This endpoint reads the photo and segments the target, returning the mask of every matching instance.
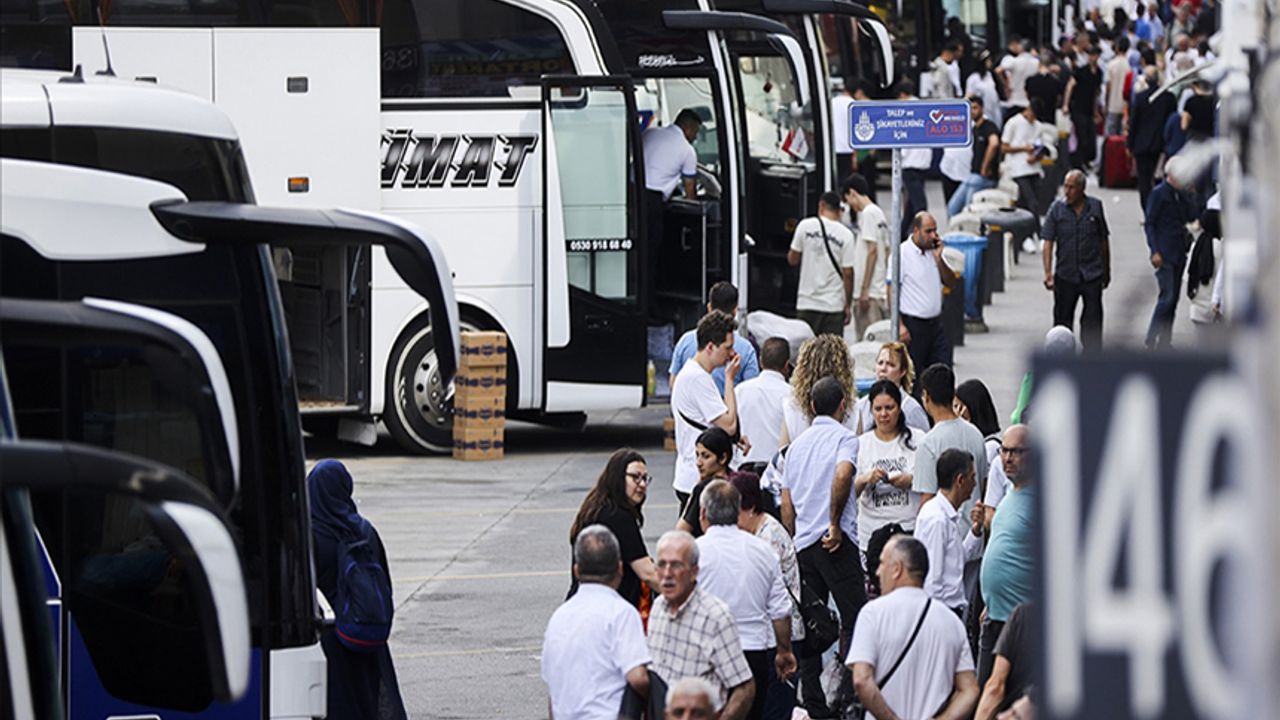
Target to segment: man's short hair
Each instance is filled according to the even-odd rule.
[[[938,490],[948,490],[952,488],[958,476],[966,474],[974,464],[974,458],[968,451],[956,448],[950,448],[942,453],[936,464]]]
[[[916,87],[912,81],[908,79],[902,79],[895,87],[896,95],[906,95],[911,96],[915,95]]]
[[[705,487],[700,497],[701,507],[706,514],[707,522],[714,526],[735,525],[738,519],[741,502],[741,496],[738,490],[731,484],[724,480],[714,480]]]
[[[926,369],[921,375],[919,381],[921,388],[928,393],[930,399],[934,404],[945,407],[950,407],[954,398],[955,384],[955,377],[951,368],[943,363],[936,363]]]
[[[655,547],[657,552],[661,553],[661,548],[673,542],[681,542],[687,544],[690,549],[689,564],[694,567],[698,566],[700,555],[696,540],[689,532],[683,530],[675,529],[666,532],[661,535]]]
[[[767,339],[761,347],[759,358],[762,368],[782,372],[785,368],[786,363],[790,360],[790,347],[788,341],[782,337],[775,336]]]
[[[862,196],[870,196],[870,185],[864,176],[858,173],[852,173],[844,179],[842,186],[842,191],[847,193],[851,190]]]
[[[690,123],[701,126],[703,121],[699,114],[694,110],[690,108],[685,108],[678,113],[673,124],[681,126]]]
[[[1034,115],[1038,118],[1042,116],[1045,111],[1043,99],[1039,97],[1034,97],[1029,100],[1028,105],[1032,110]]]
[[[717,310],[732,316],[737,307],[739,296],[739,291],[731,282],[721,281],[712,285],[708,292],[708,303],[712,310]]]
[[[1064,186],[1069,182],[1073,180],[1078,179],[1082,188],[1087,188],[1087,175],[1082,171],[1078,169],[1073,169],[1066,173],[1063,182]]]
[[[976,94],[971,94],[967,96],[967,100],[969,103],[977,105],[980,108],[984,108],[984,102],[981,96]]]
[[[923,584],[928,574],[929,568],[929,561],[927,549],[921,541],[907,534],[894,534],[888,541],[892,553],[903,563],[906,573],[914,580]]]
[[[829,209],[834,211],[839,212],[841,208],[841,201],[840,197],[837,193],[830,191],[823,193],[820,197],[820,203]]]
[[[1097,42],[1093,40],[1093,43],[1086,51],[1088,55],[1092,56],[1101,54],[1101,49]]]
[[[719,711],[719,690],[703,677],[691,676],[680,679],[669,686],[665,698],[665,705],[672,705],[676,697],[681,695],[692,696],[703,695],[713,709]]]
[[[912,217],[911,228],[913,231],[920,230],[923,228],[924,221],[926,217],[932,218],[932,216],[926,209],[918,212]]]
[[[844,389],[836,378],[831,376],[826,376],[817,381],[811,388],[810,396],[815,416],[833,416],[840,404],[845,398]]]
[[[1119,52],[1126,52],[1129,50],[1130,44],[1128,37],[1122,34],[1116,41],[1116,50]]]
[[[608,527],[600,524],[593,524],[582,529],[575,540],[573,549],[574,561],[578,568],[579,578],[607,578],[613,576],[620,561],[620,547],[615,535]]]
[[[736,323],[732,316],[719,310],[712,310],[700,319],[697,326],[696,335],[699,350],[703,349],[709,344],[720,345],[736,328]]]
[[[950,40],[944,44],[943,49],[944,51],[948,51],[953,53],[957,53],[961,51],[962,47],[961,43],[957,40]]]

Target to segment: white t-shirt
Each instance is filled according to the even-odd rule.
[[[682,179],[697,177],[697,157],[693,146],[689,143],[680,127],[675,125],[650,129],[643,134],[642,139],[645,164],[645,184],[647,189],[663,193],[664,198],[670,198],[672,194],[680,185]]]
[[[830,243],[831,252],[842,267],[854,267],[853,233],[840,222],[816,217],[804,218],[796,227],[790,249],[801,254],[796,309],[830,313],[844,311],[844,288],[842,278],[833,265],[825,245],[823,228]]]
[[[916,514],[920,504],[920,494],[912,491],[899,489],[888,482],[878,482],[865,488],[858,499],[858,546],[865,552],[872,533],[890,523],[897,523],[910,532],[914,527]],[[885,469],[891,479],[901,474],[914,472],[915,451],[924,435],[920,430],[908,427],[912,447],[908,448],[900,437],[887,442],[880,440],[873,431],[865,433],[859,437],[859,448],[856,465],[860,474],[879,468]]]
[[[886,218],[882,209],[870,202],[858,215],[859,238],[855,245],[853,294],[855,299],[860,295],[864,277],[868,247],[874,245],[877,249],[877,255],[868,292],[870,298],[884,300],[886,296],[885,276],[890,248],[889,240],[890,234]]]
[[[902,262],[900,312],[918,318],[929,319],[939,317],[942,311],[942,280],[932,252],[921,249],[909,238],[901,243],[900,254]],[[889,267],[889,277],[893,277],[893,261],[891,257]]]
[[[615,720],[626,688],[626,672],[652,662],[638,611],[609,586],[584,582],[573,597],[560,606],[551,617],[545,632],[541,663],[542,679],[547,684],[554,717],[591,718],[601,720]]]
[[[1009,98],[1008,102],[1009,106],[1024,107],[1030,103],[1026,92],[1026,80],[1039,72],[1039,60],[1026,51],[1016,56],[1007,55],[1002,59],[999,67],[1005,71],[1009,88]]]
[[[891,680],[881,691],[887,704],[898,717],[914,720],[933,717],[947,701],[953,691],[955,675],[960,672],[974,672],[974,666],[963,624],[959,618],[943,604],[935,600],[930,606],[919,633]],[[873,665],[877,679],[887,673],[907,645],[928,599],[924,591],[916,587],[901,587],[866,604],[858,615],[846,664],[863,663]]]
[[[1021,147],[1035,144],[1040,137],[1040,128],[1038,122],[1028,121],[1025,116],[1020,113],[1007,121],[1001,136],[1002,142],[1017,147]],[[1042,174],[1040,162],[1032,160],[1033,153],[1013,152],[1005,155],[1009,175],[1014,178]]]
[[[682,415],[707,427],[711,426],[714,420],[728,411],[723,398],[718,392],[712,377],[696,360],[686,363],[677,376],[670,403],[675,423],[675,435],[677,450],[673,482],[674,490],[689,493],[700,480],[696,465],[696,438],[703,431],[689,424]]]
[[[791,387],[781,373],[774,370],[763,370],[760,375],[735,386],[734,390],[742,433],[750,440],[751,450],[741,459],[745,462],[769,461],[779,448],[779,438],[783,420],[783,402],[791,393]]]

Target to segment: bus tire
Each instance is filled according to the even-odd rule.
[[[452,386],[441,384],[429,317],[424,314],[412,322],[401,334],[393,346],[387,371],[383,420],[389,432],[402,448],[413,454],[444,454],[452,451],[452,423],[453,403]]]

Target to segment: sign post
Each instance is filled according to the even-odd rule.
[[[892,237],[896,238],[891,244],[893,276],[890,280],[892,288],[891,327],[892,337],[896,342],[900,337],[900,257],[902,238],[896,237],[902,222],[902,150],[914,148],[926,149],[969,146],[972,141],[972,127],[969,104],[964,100],[914,100],[910,101],[855,101],[849,106],[850,140],[853,149],[892,149],[892,193],[890,223]]]

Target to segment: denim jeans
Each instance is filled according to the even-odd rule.
[[[995,182],[976,173],[971,173],[961,184],[948,201],[948,217],[953,217],[961,213],[970,202],[973,195],[979,191],[995,187]]]
[[[1155,272],[1158,290],[1158,294],[1145,341],[1148,348],[1157,347],[1167,347],[1171,345],[1172,328],[1175,316],[1183,271],[1183,267],[1167,261]]]

